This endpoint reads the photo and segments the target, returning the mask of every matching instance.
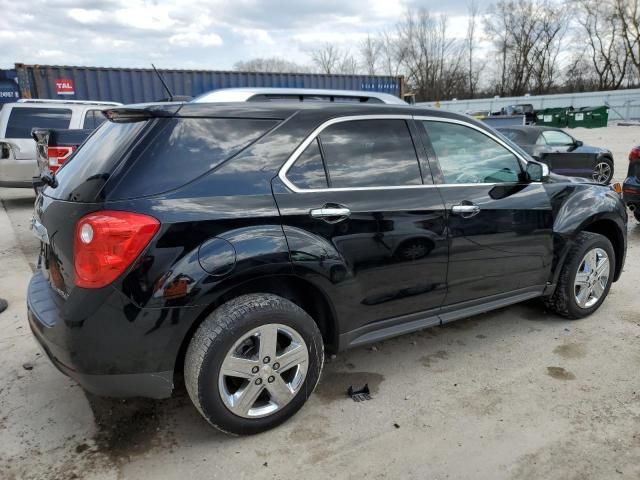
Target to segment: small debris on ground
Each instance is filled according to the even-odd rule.
[[[32,370],[33,368],[33,364],[28,362],[22,365],[25,370]]]
[[[347,393],[349,397],[351,397],[355,402],[359,402],[369,400],[371,400],[370,391],[368,384],[366,384],[361,388],[354,388],[353,386],[349,386]]]
[[[401,426],[397,423],[395,423],[393,424],[396,429],[399,429],[400,427]]]

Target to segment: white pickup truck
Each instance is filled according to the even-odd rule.
[[[36,144],[31,135],[31,131],[35,127],[58,129],[94,129],[101,124],[104,119],[101,111],[106,108],[121,104],[114,102],[104,102],[61,100],[49,100],[23,99],[13,103],[4,104],[0,110],[0,187],[18,187],[31,188],[33,179],[38,173]]]

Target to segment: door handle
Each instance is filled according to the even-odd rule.
[[[479,206],[472,204],[462,204],[460,205],[454,205],[452,208],[452,213],[461,215],[464,218],[469,218],[479,213],[481,209]]]
[[[335,207],[331,206],[326,206],[310,210],[310,216],[313,218],[317,218],[322,219],[330,223],[336,223],[345,219],[349,217],[351,213],[350,209],[346,207],[338,206]]]

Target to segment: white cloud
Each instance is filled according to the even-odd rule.
[[[169,38],[169,44],[180,47],[196,47],[219,46],[223,44],[223,40],[219,35],[212,33],[205,34],[193,32],[186,32],[173,35]]]
[[[98,22],[104,16],[104,12],[97,10],[91,10],[80,8],[73,8],[68,11],[67,15],[71,18],[83,24],[93,24]]]

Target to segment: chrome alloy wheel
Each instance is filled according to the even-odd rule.
[[[609,182],[612,174],[611,170],[611,166],[605,162],[601,162],[596,165],[592,174],[592,177],[594,181],[600,184],[605,184]]]
[[[599,248],[595,248],[588,251],[582,260],[575,277],[574,286],[574,293],[576,302],[579,307],[585,309],[590,308],[600,300],[608,283],[611,268],[609,258],[605,250]]]
[[[221,397],[226,407],[234,414],[244,418],[258,418],[270,415],[281,409],[295,397],[305,380],[309,363],[309,356],[307,346],[304,340],[293,328],[280,324],[265,324],[249,332],[236,342],[227,354],[220,369],[218,383]]]

